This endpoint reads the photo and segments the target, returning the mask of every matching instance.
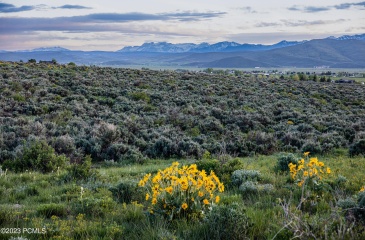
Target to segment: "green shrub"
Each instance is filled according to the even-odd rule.
[[[315,141],[310,140],[303,144],[303,145],[301,149],[302,152],[310,152],[312,154],[321,154],[322,152],[322,148],[319,142],[315,142]]]
[[[357,204],[352,198],[348,198],[344,199],[339,199],[337,202],[337,206],[345,210],[348,209],[354,208],[358,205]]]
[[[149,103],[151,99],[150,100],[150,96],[148,96],[148,94],[144,92],[134,92],[130,94],[131,98],[136,101],[140,101],[139,100],[143,101],[147,103]]]
[[[342,187],[344,186],[346,182],[348,182],[347,178],[344,176],[340,175],[335,179],[334,184],[338,187]]]
[[[116,186],[109,189],[112,193],[114,198],[117,202],[124,203],[130,203],[132,200],[137,191],[137,185],[136,183],[128,182],[121,182]]]
[[[58,204],[53,203],[49,204],[43,204],[39,206],[38,205],[37,212],[38,214],[47,218],[54,216],[62,217],[67,215],[67,209],[65,205],[61,204]]]
[[[225,174],[225,173],[230,175],[236,170],[242,169],[243,167],[243,162],[238,158],[234,158],[229,160],[224,164],[222,165],[220,169],[217,170],[217,173],[220,174]]]
[[[59,156],[55,154],[55,150],[44,141],[31,141],[24,145],[22,153],[13,161],[9,160],[5,161],[2,167],[4,169],[8,168],[17,172],[23,172],[27,170],[34,171],[39,171],[45,173],[55,171],[59,168],[64,166],[67,161],[66,157],[62,155]]]
[[[223,240],[225,239],[229,240],[234,239],[247,239],[247,233],[251,225],[250,220],[245,213],[243,206],[236,203],[229,205],[221,205],[213,207],[212,211],[208,213],[205,219],[204,224],[207,226],[205,235],[206,239],[219,239]]]
[[[361,191],[358,195],[357,197],[357,201],[352,198],[349,197],[345,199],[341,199],[337,202],[337,206],[338,206],[344,210],[345,210],[345,215],[351,218],[356,218],[354,219],[362,224],[365,224],[365,191]]]
[[[365,156],[365,139],[362,139],[358,141],[350,146],[349,150],[349,154],[351,157],[362,154],[363,155]]]
[[[231,178],[232,184],[235,186],[239,186],[243,183],[247,181],[257,181],[261,180],[261,175],[259,171],[255,170],[247,170],[241,169],[233,172]]]
[[[88,155],[84,157],[81,162],[77,163],[73,163],[68,166],[66,175],[64,177],[66,181],[75,180],[86,180],[93,177],[95,178],[99,175],[98,174],[96,170],[91,168],[91,159],[90,155]]]
[[[197,161],[196,165],[199,170],[204,170],[208,173],[212,172],[210,171],[218,172],[220,167],[220,164],[218,160],[214,159],[202,159],[204,160]]]
[[[298,159],[294,154],[290,153],[288,154],[282,154],[278,157],[277,164],[275,168],[276,171],[289,172],[289,166],[288,168],[289,163],[296,164],[298,163]]]
[[[243,194],[254,194],[258,192],[258,189],[256,183],[252,181],[247,181],[243,182],[240,186],[239,189]]]
[[[12,222],[12,214],[10,214],[14,211],[12,209],[1,206],[0,207],[0,226],[3,226],[8,223]]]
[[[274,191],[275,190],[273,185],[271,184],[258,184],[257,186],[259,194],[260,193],[270,193]]]
[[[358,221],[362,222],[362,224],[365,224],[365,191],[363,191],[358,194],[357,205],[358,203],[358,205],[355,211],[355,216]]]

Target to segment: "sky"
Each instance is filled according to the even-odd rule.
[[[361,34],[365,33],[365,1],[347,0],[278,0],[274,1],[266,0],[247,1],[243,0],[101,0],[54,0],[50,1],[42,0],[0,0],[0,50],[20,50],[47,47],[59,46],[73,50],[79,50],[90,51],[94,50],[115,51],[127,46],[137,46],[147,42],[194,43],[208,42],[233,41],[240,43],[271,44],[284,40],[308,40],[336,36]]]

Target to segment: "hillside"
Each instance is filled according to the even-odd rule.
[[[365,130],[365,86],[358,84],[343,84],[271,79],[257,79],[253,76],[243,78],[199,73],[178,73],[170,71],[135,70],[131,69],[92,67],[68,65],[55,65],[2,62],[0,66],[0,81],[1,161],[15,158],[18,150],[24,143],[33,139],[44,139],[58,151],[72,158],[75,151],[85,154],[90,154],[95,161],[106,160],[124,161],[129,159],[135,161],[144,157],[152,158],[191,157],[200,158],[205,151],[215,154],[224,153],[240,156],[248,156],[254,154],[268,154],[279,151],[307,151],[323,153],[342,147],[347,148],[362,138]]]
[[[314,40],[298,45],[277,49],[260,52],[245,52],[223,53],[214,53],[214,59],[211,58],[213,54],[207,53],[193,54],[179,60],[183,62],[191,60],[195,64],[189,64],[201,67],[221,67],[225,68],[230,67],[242,68],[253,67],[264,67],[268,66],[273,67],[286,67],[290,66],[295,67],[309,67],[325,65],[334,68],[346,67],[351,68],[361,68],[365,67],[365,41],[355,40],[345,40],[341,41],[330,39],[326,39],[322,40]],[[237,59],[241,57],[242,61],[237,61]],[[234,58],[236,61],[232,62]]]

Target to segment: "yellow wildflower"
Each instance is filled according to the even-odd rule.
[[[327,166],[326,173],[329,174],[331,173],[331,169],[328,167]]]
[[[317,165],[318,163],[318,159],[316,158],[310,158],[310,160],[309,164],[313,165]]]
[[[224,191],[224,187],[223,183],[220,183],[218,186],[218,190],[219,192],[223,192]]]
[[[152,180],[153,183],[157,183],[161,178],[160,172],[157,173],[157,174]]]
[[[147,201],[149,198],[150,196],[147,192],[145,199]]]
[[[207,205],[209,204],[209,201],[206,199],[204,199],[203,202],[206,206]]]
[[[304,152],[303,156],[304,154],[304,157],[306,157],[311,153],[309,152]]]
[[[363,186],[362,187],[359,192],[364,192],[365,190],[365,185]]]
[[[181,186],[181,190],[186,191],[188,189],[188,185],[186,184],[182,185]]]
[[[188,204],[187,203],[183,203],[181,207],[185,210],[188,208]]]
[[[146,183],[145,183],[144,179],[141,179],[138,184],[139,187],[144,187]]]
[[[153,198],[152,201],[152,205],[155,205],[157,203],[157,199],[155,198]]]
[[[168,192],[170,194],[174,193],[173,192],[173,187],[169,186],[170,187],[165,188],[166,192]]]
[[[215,203],[219,203],[220,199],[220,197],[218,196],[216,196],[215,201]]]

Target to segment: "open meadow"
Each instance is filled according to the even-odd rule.
[[[0,62],[0,239],[255,239],[365,239],[365,86],[360,83],[337,83],[319,80],[265,77],[254,75],[225,75],[200,72],[79,66],[73,64],[39,63],[31,62]]]

